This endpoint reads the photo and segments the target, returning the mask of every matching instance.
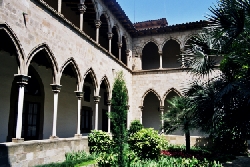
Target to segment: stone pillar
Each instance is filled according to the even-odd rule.
[[[24,95],[24,88],[26,84],[27,86],[28,82],[28,81],[30,77],[25,75],[20,75],[16,74],[18,75],[14,75],[16,81],[19,86],[18,104],[18,112],[17,117],[16,134],[16,138],[14,138],[13,137],[12,142],[23,142],[24,140],[25,139],[21,138],[22,126],[22,117],[23,111]]]
[[[62,4],[62,0],[58,0],[58,13],[61,13]]]
[[[141,114],[140,121],[142,125],[142,114],[144,106],[139,106],[139,107],[141,111]]]
[[[111,108],[111,100],[109,100],[107,101],[108,109],[108,113],[110,116]],[[108,119],[108,133],[111,133],[111,124],[109,116]]]
[[[77,111],[78,115],[77,113],[78,118],[77,125],[77,134],[75,134],[76,139],[77,138],[81,138],[82,135],[80,131],[80,127],[81,115],[81,100],[83,96],[83,92],[79,91],[75,91],[76,95],[76,96],[78,99],[78,113]]]
[[[164,106],[160,106],[161,117],[161,121],[162,127],[164,126],[164,122],[163,118],[164,112]],[[162,130],[162,134],[164,132],[163,128]]]
[[[98,130],[98,102],[99,102],[101,97],[99,96],[94,96],[95,108],[95,128],[93,129]]]
[[[56,130],[57,118],[58,102],[58,93],[59,93],[61,89],[61,85],[53,84],[51,84],[52,88],[52,90],[54,93],[54,110],[53,119],[53,123],[52,136],[50,136],[50,140],[51,139],[59,138],[56,136]]]
[[[95,20],[96,30],[96,42],[99,43],[99,30],[102,23],[100,20]]]
[[[116,43],[118,44],[119,52],[119,59],[121,62],[121,53],[122,43],[120,42]]]
[[[83,21],[83,15],[87,8],[84,4],[84,1],[82,4],[82,1],[79,5],[78,3],[78,9],[80,13],[80,30],[83,31],[83,23],[84,19]]]
[[[159,51],[160,59],[160,65],[159,69],[162,69],[162,51]]]
[[[109,45],[109,53],[111,53],[111,45],[113,34],[114,33],[108,33]]]
[[[127,64],[125,65],[129,66],[129,56],[130,50],[126,50],[126,56]]]

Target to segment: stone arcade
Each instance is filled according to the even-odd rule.
[[[166,19],[153,20],[132,24],[118,3],[114,0],[0,0],[0,102],[1,106],[0,111],[1,115],[0,120],[0,165],[29,166],[64,160],[64,153],[81,149],[87,150],[87,135],[92,129],[96,129],[110,132],[110,121],[106,114],[113,109],[110,102],[113,82],[116,72],[123,71],[129,96],[129,108],[127,118],[127,126],[135,119],[140,120],[145,127],[150,127],[159,130],[162,123],[160,119],[162,114],[168,110],[166,100],[176,96],[181,96],[181,90],[192,77],[184,71],[185,67],[176,60],[180,58],[179,54],[190,37],[203,27],[207,25],[207,21],[202,21],[168,26]],[[182,143],[184,139],[182,132],[177,132],[167,137],[171,142]],[[191,141],[193,145],[199,140],[194,136]],[[198,136],[198,132],[194,131],[191,135]]]

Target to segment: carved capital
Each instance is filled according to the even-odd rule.
[[[113,36],[113,33],[109,33],[111,32],[107,33],[108,35],[108,39],[111,40]]]
[[[117,42],[119,50],[120,49],[122,48],[122,42]]]
[[[139,106],[139,107],[142,113],[144,106]]]
[[[126,50],[126,56],[129,56],[130,50]]]
[[[75,91],[76,95],[77,98],[80,99],[83,97],[83,92],[81,91]]]
[[[95,21],[96,28],[100,28],[100,27],[102,23],[100,20],[95,20],[94,23]]]
[[[52,91],[55,93],[59,93],[61,89],[62,85],[52,84],[51,83]]]
[[[162,55],[162,51],[158,51],[159,55]]]
[[[111,100],[107,100],[107,105],[110,106],[111,104]]]
[[[87,7],[83,4],[85,3],[81,3],[79,4],[78,5],[78,9],[81,14],[82,14],[86,11]]]
[[[93,99],[94,97],[94,102],[97,103],[100,101],[101,96],[94,96]]]
[[[28,84],[29,77],[30,78],[32,77],[25,75],[23,75],[15,74],[14,77],[16,82],[19,86],[23,86]]]

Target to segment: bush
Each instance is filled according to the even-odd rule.
[[[77,151],[79,152],[66,153],[65,158],[66,156],[66,161],[86,161],[93,160],[95,159],[95,155],[91,155],[89,154],[84,151]]]
[[[110,152],[113,144],[113,140],[112,142],[111,138],[107,132],[104,132],[100,130],[92,130],[88,137],[88,143],[91,155],[92,153],[96,153],[97,154],[106,152],[108,153]]]
[[[129,134],[129,136],[141,130],[142,128],[143,130],[143,126],[139,120],[136,120],[132,121],[128,132]]]
[[[156,131],[151,128],[143,128],[143,129],[135,133],[129,137],[129,143],[131,150],[135,152],[139,158],[140,157],[142,159],[158,159],[160,155],[160,152],[162,148],[166,147],[167,143],[167,142],[163,137],[159,135],[157,131]]]

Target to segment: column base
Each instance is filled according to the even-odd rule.
[[[51,140],[55,139],[59,139],[59,137],[57,136],[50,136],[49,140],[50,139],[53,139]]]
[[[75,136],[73,137],[78,138],[82,138],[82,134],[75,134]]]
[[[16,143],[20,143],[24,142],[24,138],[12,138],[12,142]]]

